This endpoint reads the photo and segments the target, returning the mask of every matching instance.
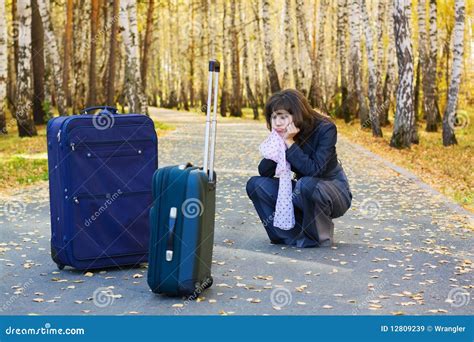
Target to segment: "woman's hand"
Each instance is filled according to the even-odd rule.
[[[287,146],[288,147],[290,147],[294,142],[294,136],[301,130],[295,126],[294,123],[295,122],[292,122],[287,126],[285,136],[284,134],[284,139]]]

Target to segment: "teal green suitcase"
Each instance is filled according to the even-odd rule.
[[[201,292],[212,285],[213,281],[211,270],[214,234],[216,187],[216,174],[213,169],[215,141],[219,63],[213,60],[209,64],[209,88],[204,155],[204,166],[200,168],[189,164],[164,167],[157,170],[153,177],[152,187],[153,205],[150,211],[150,238],[149,249],[148,284],[153,292],[175,296],[193,296],[197,298]],[[212,83],[214,74],[214,105],[212,127],[210,117]],[[209,134],[211,130],[211,138],[209,142]]]

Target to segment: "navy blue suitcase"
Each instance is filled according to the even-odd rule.
[[[153,121],[144,114],[117,114],[115,107],[89,107],[79,115],[57,117],[48,121],[47,134],[50,199],[51,227],[51,257],[61,270],[66,264],[80,270],[128,265],[136,265],[147,261],[149,241],[149,209],[152,203],[151,188],[151,181],[158,164],[157,147],[158,143]],[[99,110],[98,114],[89,114]]]
[[[150,246],[148,272],[148,284],[153,292],[173,296],[192,296],[196,298],[203,291],[211,286],[213,282],[211,272],[212,256],[214,239],[216,184],[216,174],[213,169],[216,129],[216,118],[219,62],[210,60],[209,67],[210,72],[204,155],[204,167],[195,167],[190,164],[163,167],[156,171],[153,178],[153,206],[150,211]],[[214,106],[212,128],[210,118],[212,78],[215,74],[214,93]],[[208,139],[211,129],[211,140]]]

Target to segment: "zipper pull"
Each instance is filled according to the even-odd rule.
[[[74,151],[75,151],[75,143],[71,143],[70,146],[71,146],[71,150]]]
[[[61,130],[59,130],[57,136],[57,141],[60,142]]]

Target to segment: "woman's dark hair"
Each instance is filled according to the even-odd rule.
[[[293,116],[293,121],[296,127],[300,129],[299,133],[295,137],[295,141],[298,145],[302,145],[312,132],[317,125],[322,121],[331,121],[330,116],[323,114],[320,110],[312,108],[305,96],[299,91],[295,89],[287,89],[274,93],[267,101],[265,107],[265,116],[268,129],[271,130],[271,117],[273,112],[284,109]]]

